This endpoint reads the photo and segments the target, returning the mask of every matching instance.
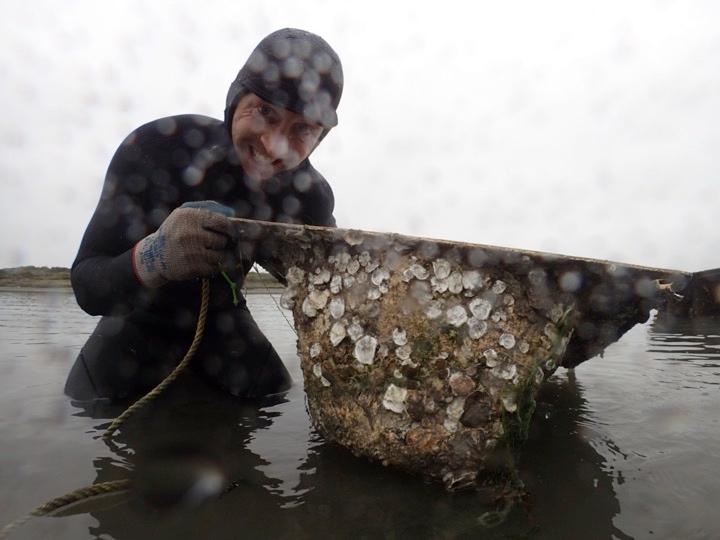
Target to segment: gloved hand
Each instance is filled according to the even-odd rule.
[[[235,211],[214,201],[200,201],[183,204],[180,208],[176,208],[163,222],[158,230],[139,241],[133,249],[132,260],[136,275],[145,286],[153,288],[159,287],[169,281],[180,281],[209,275],[218,272],[221,263],[227,255],[225,249],[233,235],[233,228],[227,216],[233,216]]]

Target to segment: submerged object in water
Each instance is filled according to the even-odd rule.
[[[258,259],[286,277],[287,287],[280,302],[293,311],[311,421],[324,438],[363,456],[442,482],[449,490],[474,486],[506,462],[507,449],[523,441],[534,409],[534,398],[540,384],[561,365],[571,367],[596,354],[638,322],[646,321],[650,310],[672,300],[690,279],[687,273],[527,251],[363,231],[268,223],[234,219],[239,238],[263,253]]]

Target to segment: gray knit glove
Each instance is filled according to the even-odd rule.
[[[132,254],[132,261],[136,275],[142,284],[151,288],[159,287],[169,281],[182,281],[217,273],[221,264],[228,255],[226,248],[234,232],[227,215],[233,210],[210,200],[197,203],[192,203],[176,209],[167,217],[156,232],[145,237],[136,244]]]

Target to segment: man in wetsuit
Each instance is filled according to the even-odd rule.
[[[224,122],[200,115],[182,115],[160,119],[141,126],[127,137],[116,152],[108,168],[100,200],[85,233],[70,275],[78,304],[89,314],[103,316],[81,351],[66,381],[65,392],[76,401],[137,397],[161,381],[181,359],[192,341],[200,302],[200,278],[210,277],[210,304],[204,337],[192,365],[196,371],[236,396],[257,397],[287,389],[291,379],[275,350],[257,327],[242,297],[235,306],[231,287],[218,272],[223,269],[239,286],[254,262],[266,263],[262,254],[236,248],[245,242],[235,237],[228,216],[269,221],[334,226],[332,189],[307,158],[337,121],[336,111],[342,91],[343,79],[340,59],[321,37],[298,29],[283,29],[264,37],[241,69],[228,91]],[[234,263],[228,266],[228,254],[235,252]]]

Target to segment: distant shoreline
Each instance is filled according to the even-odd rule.
[[[59,267],[48,267],[24,266],[23,267],[7,268],[0,269],[0,289],[62,289],[71,290],[70,275],[69,268]],[[281,292],[284,287],[269,274],[264,272],[260,273],[252,272],[247,276],[242,288],[250,292]]]

